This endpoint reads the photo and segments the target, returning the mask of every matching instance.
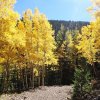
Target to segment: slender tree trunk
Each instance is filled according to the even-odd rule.
[[[6,92],[6,71],[4,71],[4,83],[3,88],[3,92]],[[5,69],[6,69],[6,68],[5,67]]]
[[[20,68],[20,71],[22,79],[23,88],[21,89],[25,90],[25,87],[24,76],[25,73],[23,69]]]
[[[18,91],[20,87],[19,88],[18,81],[19,79],[18,70],[16,66],[15,64],[15,70],[17,74],[16,85]],[[15,89],[16,89],[16,88],[15,87]]]
[[[62,84],[63,72],[62,73],[63,69],[63,68],[64,67],[60,66],[61,74],[60,85],[62,85]]]
[[[32,72],[32,87],[34,90],[34,69],[32,68],[33,69]]]
[[[40,71],[40,67],[39,69],[38,72],[39,70],[38,81],[38,86],[42,85],[41,84],[41,78]]]
[[[7,60],[5,68],[5,77],[4,88],[4,92],[8,92],[9,80],[9,65],[8,60]]]
[[[25,79],[26,87],[26,91],[28,88],[28,84],[27,73],[27,65],[26,63],[25,74]]]
[[[42,86],[46,85],[45,84],[45,68],[46,56],[46,51],[44,49],[44,56],[42,69]],[[44,44],[45,46],[45,41]]]
[[[46,85],[45,84],[45,65],[43,65],[42,68],[42,86]]]
[[[7,80],[7,84],[6,82],[7,86],[7,91],[8,93],[9,83],[9,69],[10,71],[9,67],[9,63],[7,61],[7,68],[6,66],[7,70],[6,68]]]
[[[95,64],[95,63],[94,61],[92,65],[93,67],[94,75],[94,79],[95,79],[97,75],[95,67],[96,67]]]
[[[31,65],[31,74],[32,76],[31,85],[34,90],[34,69],[32,63]]]

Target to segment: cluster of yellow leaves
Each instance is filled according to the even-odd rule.
[[[79,39],[79,43],[77,47],[79,51],[83,56],[83,58],[84,56],[91,65],[93,62],[100,62],[100,56],[99,58],[100,52],[100,0],[91,0],[93,4],[92,7],[91,7],[87,10],[92,11],[93,11],[93,13],[95,16],[95,21],[93,21],[90,23],[91,24],[82,28],[82,32],[83,33],[79,34],[78,39]]]
[[[93,13],[93,14],[96,18],[100,17],[100,0],[92,0],[90,1],[94,4],[92,6],[88,8],[88,11]]]
[[[17,22],[17,21],[19,18],[18,12],[17,14],[13,9],[13,6],[15,2],[15,0],[9,1],[11,0],[0,0],[0,59],[1,59],[0,63],[5,63],[9,61],[9,62],[13,62],[14,58],[15,60],[16,49],[15,51],[16,46],[18,46],[22,44],[23,43],[22,40],[23,40],[22,37],[23,36],[19,37],[20,34],[19,34],[16,26]]]
[[[26,62],[34,64],[44,65],[47,64],[57,64],[57,60],[55,55],[54,52],[55,46],[55,42],[53,36],[54,30],[53,32],[52,27],[49,23],[45,15],[40,13],[38,9],[35,9],[35,11],[33,15],[32,12],[29,8],[26,12],[24,12],[22,19],[19,19],[19,14],[14,11],[13,6],[16,1],[17,0],[0,0],[0,38],[0,64],[5,64],[5,63],[9,64],[9,67],[12,64],[17,64],[22,66],[26,66],[25,65]]]
[[[26,59],[35,64],[41,64],[39,65],[48,64],[56,64],[57,62],[56,56],[54,55],[55,43],[53,36],[53,32],[54,33],[51,26],[48,21],[45,15],[41,14],[40,13],[38,9],[35,9],[35,11],[33,15],[32,12],[29,8],[23,15],[23,20],[18,23],[18,26],[19,28],[25,36],[25,49]]]
[[[72,48],[74,44],[72,43],[74,42],[71,34],[68,34],[68,43],[69,41],[68,46],[70,48]]]
[[[90,23],[90,25],[86,26],[83,27],[81,31],[83,32],[80,34],[79,33],[78,40],[79,38],[79,43],[77,47],[79,51],[79,53],[82,53],[82,56],[86,58],[88,61],[88,62],[92,64],[94,62],[98,61],[99,63],[100,59],[100,58],[97,58],[99,53],[100,53],[100,18],[99,19],[98,17],[96,21]]]

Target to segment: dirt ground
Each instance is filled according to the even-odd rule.
[[[34,90],[27,91],[23,92],[20,94],[5,94],[1,95],[0,100],[70,100],[70,99],[72,95],[72,86],[52,86],[48,87],[44,86],[46,87],[40,87]]]

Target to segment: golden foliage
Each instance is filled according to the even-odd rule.
[[[90,25],[86,26],[83,27],[81,31],[83,32],[80,34],[79,33],[78,40],[79,38],[79,43],[77,47],[79,51],[79,53],[82,53],[83,57],[85,57],[88,61],[88,62],[92,64],[94,62],[98,61],[99,63],[100,59],[97,55],[98,55],[99,52],[100,54],[100,18],[99,19],[98,17],[96,21],[90,23]]]

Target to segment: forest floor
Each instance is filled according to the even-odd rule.
[[[48,87],[46,86],[44,87],[40,87],[34,90],[31,90],[23,92],[19,94],[15,93],[17,94],[5,94],[1,95],[0,100],[70,100],[70,99],[72,95],[72,86],[52,86]]]

